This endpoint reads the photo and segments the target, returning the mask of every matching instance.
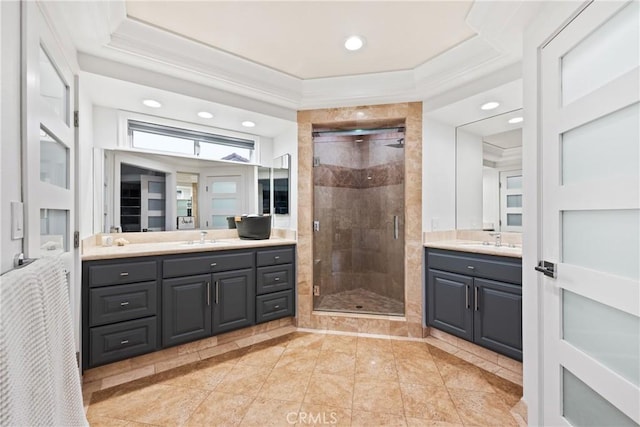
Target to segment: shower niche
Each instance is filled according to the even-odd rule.
[[[313,127],[313,194],[314,216],[313,249],[313,306],[316,311],[359,313],[403,316],[405,309],[404,269],[405,179],[405,152],[404,148],[405,126],[403,121],[368,125],[347,123],[342,126],[323,127],[319,125]]]

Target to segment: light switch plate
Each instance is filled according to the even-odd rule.
[[[11,232],[13,240],[20,239],[24,237],[24,204],[21,202],[11,201]]]

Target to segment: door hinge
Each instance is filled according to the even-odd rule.
[[[73,242],[74,248],[79,248],[80,244],[79,233],[79,231],[74,231],[73,238]]]
[[[313,167],[321,166],[320,165],[320,158],[318,157],[313,157]]]
[[[209,220],[205,221],[205,224],[207,228],[208,226],[208,221]]]
[[[320,231],[320,222],[316,220],[317,221],[313,221],[313,231],[317,231],[316,232]]]
[[[538,266],[534,267],[536,271],[541,272],[547,277],[556,278],[556,273],[555,264],[547,261],[539,261]]]
[[[318,285],[314,285],[313,288],[313,295],[316,296],[320,296],[320,286]]]
[[[74,116],[73,120],[74,124],[74,127],[77,128],[79,127],[79,111],[74,111]]]
[[[208,192],[208,186],[205,186],[205,192]]]

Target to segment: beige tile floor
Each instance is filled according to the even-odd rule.
[[[236,426],[336,425],[341,426],[501,426],[518,425],[518,417],[512,415],[511,408],[519,402],[522,392],[521,387],[423,342],[299,332],[295,332],[285,336],[92,394],[87,414],[91,426]]]

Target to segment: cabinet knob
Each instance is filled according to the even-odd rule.
[[[123,340],[119,343],[122,345],[128,344],[130,342],[127,340]]]
[[[129,303],[128,301],[123,301],[125,302],[121,302],[120,305],[122,307],[124,307],[130,304]]]

